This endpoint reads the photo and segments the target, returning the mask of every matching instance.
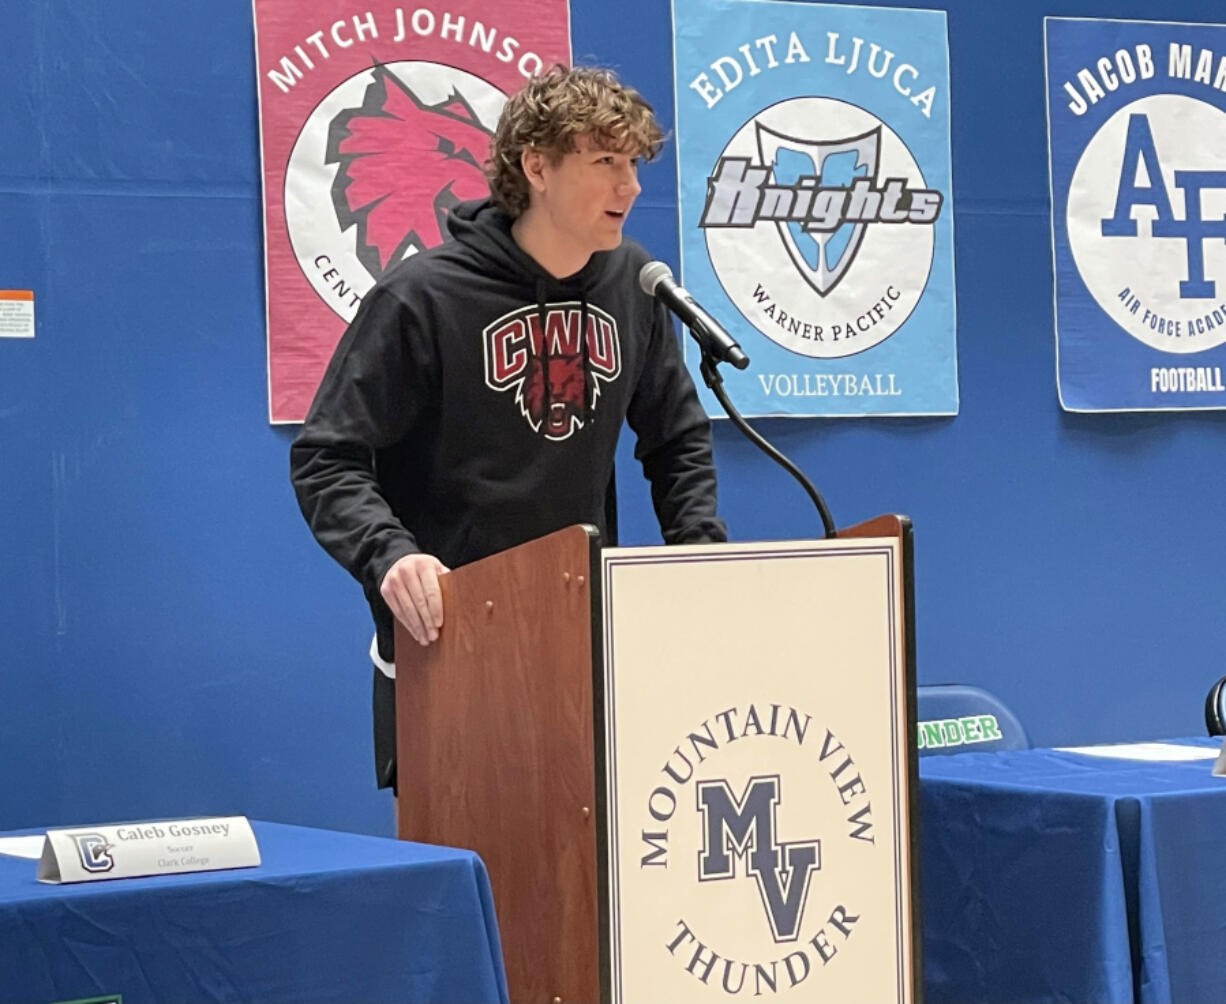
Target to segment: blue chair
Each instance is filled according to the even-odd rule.
[[[977,687],[957,684],[942,684],[917,687],[917,741],[920,755],[1029,749],[1031,744],[1021,721],[995,696]]]
[[[1205,703],[1205,719],[1207,731],[1210,736],[1221,736],[1226,735],[1226,677],[1221,677],[1209,690]]]

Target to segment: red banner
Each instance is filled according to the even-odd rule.
[[[445,215],[454,203],[488,194],[481,167],[505,96],[543,68],[569,60],[568,0],[448,0],[446,8],[409,7],[373,0],[356,7],[342,0],[254,0],[263,172],[270,421],[277,424],[302,421],[341,333],[375,280],[401,260],[443,240]]]

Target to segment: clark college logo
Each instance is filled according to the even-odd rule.
[[[1081,155],[1069,187],[1066,221],[1070,249],[1079,275],[1094,300],[1119,327],[1143,344],[1167,353],[1196,353],[1226,343],[1226,112],[1206,102],[1179,94],[1152,94],[1121,107],[1100,126]]]
[[[89,873],[104,873],[114,869],[114,860],[112,855],[113,845],[108,842],[105,836],[96,833],[70,834],[76,846],[82,867]]]
[[[708,181],[708,193],[700,221],[713,271],[735,306],[758,331],[786,349],[813,358],[842,358],[878,345],[901,327],[917,305],[927,283],[934,255],[933,225],[942,211],[943,194],[927,187],[919,167],[906,145],[886,123],[860,107],[833,98],[801,97],[770,105],[745,122],[724,148]]]
[[[851,941],[866,912],[857,903],[856,869],[877,850],[870,790],[856,759],[830,729],[816,726],[811,715],[783,705],[750,703],[720,710],[687,734],[665,758],[654,788],[645,797],[639,867],[661,897],[659,951],[700,983],[725,995],[761,996],[779,994],[820,976]],[[769,761],[778,772],[754,769]]]
[[[514,391],[517,404],[532,429],[555,441],[565,440],[584,425],[589,410],[595,414],[603,385],[616,380],[621,372],[621,349],[616,321],[606,311],[589,304],[584,311],[580,302],[552,304],[544,311],[534,305],[519,308],[488,325],[483,332],[485,382],[493,391]]]
[[[290,240],[299,267],[320,298],[345,321],[351,320],[362,297],[382,274],[408,256],[447,240],[445,215],[459,202],[488,195],[482,167],[506,95],[485,80],[456,68],[425,61],[402,61],[368,67],[339,84],[312,110],[295,143],[288,162],[284,190],[284,212]]]

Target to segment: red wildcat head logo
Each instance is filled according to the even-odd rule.
[[[496,391],[516,390],[515,399],[531,428],[552,441],[565,440],[585,425],[590,410],[594,414],[603,386],[618,379],[621,369],[620,344],[615,320],[602,309],[589,305],[586,309],[586,324],[580,303],[550,304],[543,312],[538,306],[526,306],[502,317],[484,330],[485,384]],[[586,368],[581,337],[586,341]]]
[[[576,429],[582,427],[586,414],[586,378],[582,355],[577,352],[559,356],[529,356],[519,400],[523,414],[534,428],[539,429],[543,426],[546,437],[557,440],[566,438]]]
[[[360,107],[339,112],[329,125],[326,162],[341,164],[332,186],[333,204],[341,230],[357,225],[357,256],[375,280],[412,250],[420,251],[446,240],[445,214],[460,201],[485,197],[490,193],[481,166],[488,154],[490,132],[481,125],[471,107],[457,92],[438,104],[424,104],[412,89],[385,66],[378,65]]]

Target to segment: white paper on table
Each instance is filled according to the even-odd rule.
[[[0,837],[0,854],[36,860],[40,858],[45,838],[43,834],[36,835],[9,837]]]
[[[1213,776],[1226,777],[1226,740],[1224,740],[1222,748],[1218,755],[1211,772]]]
[[[1219,750],[1213,748],[1154,742],[1142,742],[1138,743],[1112,744],[1090,746],[1057,748],[1057,751],[1100,757],[1159,762],[1185,762],[1217,759]]]

